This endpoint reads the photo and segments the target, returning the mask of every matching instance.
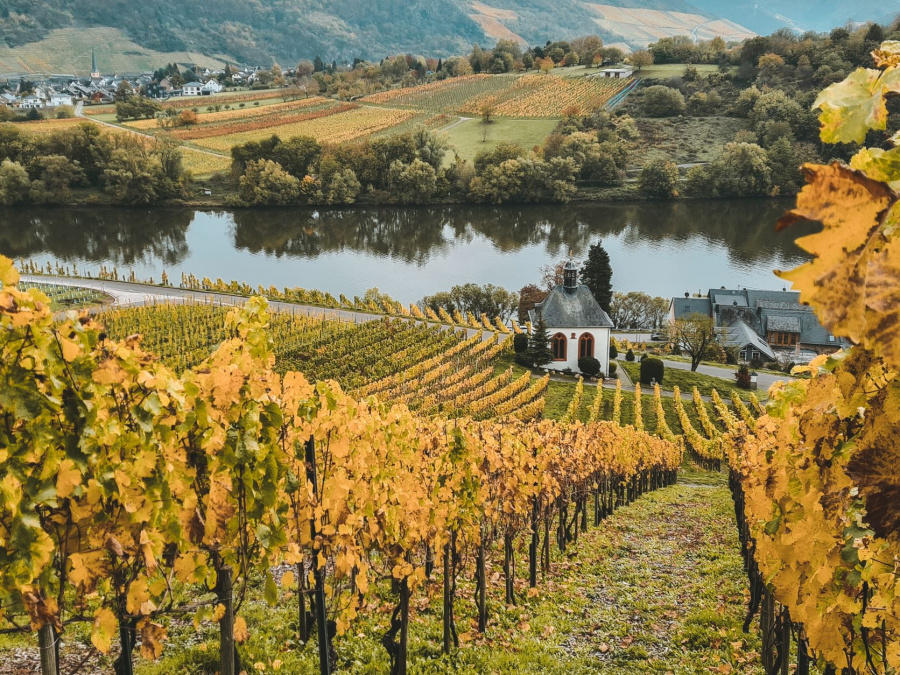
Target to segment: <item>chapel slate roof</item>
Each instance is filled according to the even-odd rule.
[[[540,316],[548,327],[559,328],[593,328],[604,327],[613,328],[614,324],[606,312],[602,309],[590,290],[586,285],[579,285],[570,293],[561,286],[556,286],[541,303],[536,304],[535,309],[528,313],[532,323],[536,323]]]

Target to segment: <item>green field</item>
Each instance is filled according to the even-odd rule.
[[[481,120],[472,118],[445,127],[449,142],[457,149],[462,158],[472,161],[478,152],[492,149],[499,143],[505,141],[518,144],[527,150],[541,144],[553,131],[558,123],[557,119],[544,119],[526,120],[498,118],[486,126]]]

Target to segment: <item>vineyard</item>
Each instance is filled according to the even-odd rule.
[[[163,110],[172,109],[178,110],[189,109],[196,107],[202,109],[209,105],[222,104],[238,104],[242,102],[246,103],[283,98],[283,92],[277,89],[260,91],[225,92],[211,96],[189,97],[177,97],[162,103]],[[116,110],[114,105],[91,105],[84,108],[85,114],[93,116],[115,114]]]
[[[219,152],[229,152],[231,147],[252,141],[257,141],[275,134],[285,139],[301,135],[313,136],[321,143],[342,143],[365,137],[401,124],[417,115],[415,111],[368,107],[358,107],[352,104],[344,104],[316,113],[296,116],[295,121],[282,121],[273,126],[267,126],[265,119],[243,123],[237,122],[228,123],[214,135],[207,135],[203,128],[184,132],[189,137],[195,130],[199,135],[196,144]],[[215,130],[214,124],[210,130]]]
[[[567,110],[576,109],[583,115],[601,108],[631,81],[592,77],[575,78],[541,75],[525,75],[515,79],[512,86],[503,88],[495,93],[485,93],[468,101],[460,112],[477,115],[487,103],[492,106],[495,115],[503,117],[562,117]]]
[[[579,533],[600,522],[616,508],[672,481],[682,458],[679,447],[632,428],[609,424],[463,420],[418,416],[406,407],[356,399],[331,380],[312,384],[297,371],[276,372],[266,301],[258,298],[225,316],[224,339],[196,320],[194,346],[219,341],[211,356],[179,375],[153,358],[134,335],[116,343],[89,317],[55,324],[40,291],[16,291],[18,276],[10,262],[2,258],[0,317],[6,335],[2,363],[6,380],[22,383],[7,391],[2,412],[7,417],[27,405],[30,411],[19,425],[3,424],[4,472],[0,494],[0,519],[16,536],[3,542],[0,576],[0,618],[18,626],[22,618],[40,635],[43,671],[55,672],[54,635],[89,615],[93,647],[106,654],[117,635],[121,647],[117,669],[130,672],[137,637],[144,660],[162,655],[170,615],[193,614],[195,627],[212,621],[221,625],[221,672],[236,673],[242,669],[233,644],[247,640],[249,628],[240,611],[249,584],[259,578],[270,605],[296,598],[300,641],[317,640],[320,672],[331,672],[339,639],[368,607],[370,585],[389,578],[397,586],[392,623],[382,642],[391,657],[392,673],[406,672],[411,597],[426,592],[436,567],[443,566],[444,652],[460,647],[454,614],[456,577],[475,575],[479,632],[488,628],[488,558],[502,554],[507,604],[518,596],[514,559],[520,542],[528,542],[528,585],[536,589],[539,575],[550,573],[550,549],[577,546]],[[497,346],[427,328],[431,335],[415,334],[408,349],[418,363],[428,363],[426,343],[453,356],[491,355]],[[520,387],[510,392],[513,409],[527,400]],[[176,337],[157,330],[156,344],[164,347]],[[278,590],[271,569],[286,565]],[[385,321],[379,330],[391,335],[398,326]],[[495,396],[484,407],[504,408]],[[152,329],[151,311],[141,318]],[[300,336],[314,328],[306,321]]]
[[[432,112],[455,112],[471,116],[481,115],[484,105],[492,105],[494,115],[501,117],[550,118],[562,117],[566,111],[576,107],[583,113],[601,108],[632,81],[592,77],[573,78],[549,75],[470,75],[403,89],[398,89],[371,95],[362,100],[367,103],[384,104]]]
[[[286,102],[273,103],[263,106],[255,106],[249,107],[239,104],[234,108],[216,111],[211,111],[206,109],[220,104],[214,101],[205,101],[206,105],[198,105],[198,124],[201,125],[270,116],[281,116],[285,113],[292,111],[331,104],[331,100],[321,97],[310,98]],[[159,119],[145,119],[123,122],[124,126],[136,129],[147,130],[158,128],[161,124]]]

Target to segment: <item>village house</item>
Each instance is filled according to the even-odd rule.
[[[609,369],[609,349],[611,329],[615,326],[607,313],[603,310],[588,287],[577,283],[578,269],[570,260],[564,267],[564,283],[553,288],[544,300],[528,313],[533,327],[543,318],[549,336],[553,361],[543,366],[549,369],[579,371],[578,360],[585,357],[594,357],[601,363],[601,372],[607,374]]]
[[[810,307],[800,304],[800,292],[741,289],[733,290],[724,288],[710,289],[706,297],[676,297],[671,300],[669,310],[670,323],[693,314],[699,314],[713,318],[716,326],[721,330],[720,344],[736,349],[742,361],[779,361],[807,362],[817,354],[831,353],[845,346],[843,341],[831,334],[821,324]]]

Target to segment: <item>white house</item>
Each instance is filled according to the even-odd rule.
[[[44,101],[38,96],[30,95],[20,100],[19,107],[23,109],[41,109],[45,107]]]
[[[205,83],[201,89],[201,93],[205,95],[209,95],[218,93],[222,91],[223,87],[219,84],[220,83],[212,78]]]
[[[202,95],[203,83],[196,81],[185,83],[182,88],[182,96],[198,96]]]
[[[50,107],[67,106],[73,106],[73,100],[71,95],[61,94],[52,94],[50,101]]]
[[[601,373],[607,374],[609,369],[609,350],[611,329],[615,326],[607,313],[602,309],[588,287],[577,283],[578,269],[571,260],[564,267],[564,283],[553,288],[545,299],[528,314],[533,327],[543,318],[550,338],[550,344],[554,360],[544,366],[551,369],[579,371],[578,360],[584,357],[594,357],[601,363]]]
[[[593,77],[620,79],[627,79],[632,77],[634,73],[634,68],[630,66],[621,66],[623,67],[607,68],[602,70]]]

